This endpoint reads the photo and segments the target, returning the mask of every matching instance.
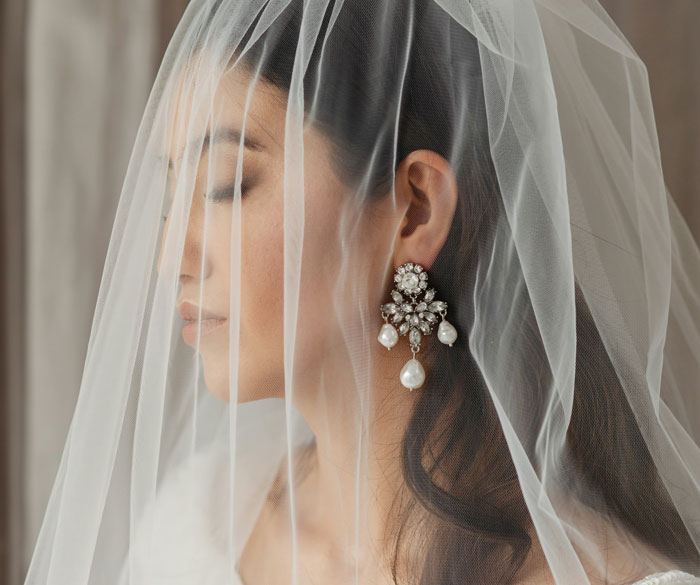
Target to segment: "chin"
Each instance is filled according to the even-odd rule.
[[[239,371],[239,377],[237,403],[240,404],[270,398],[284,398],[284,375],[274,376],[265,375],[255,376],[250,372]],[[210,393],[217,399],[226,403],[230,402],[228,368],[221,366],[221,360],[208,360],[204,358],[203,364],[205,383]]]

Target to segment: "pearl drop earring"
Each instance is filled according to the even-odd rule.
[[[398,342],[399,336],[407,333],[413,356],[403,367],[400,373],[400,382],[410,390],[421,387],[425,379],[425,372],[421,364],[415,357],[419,351],[422,335],[429,335],[438,320],[436,315],[440,315],[442,319],[438,327],[438,340],[451,347],[457,338],[457,332],[453,325],[446,320],[447,302],[434,300],[436,292],[433,288],[428,289],[428,275],[421,265],[409,262],[398,267],[394,276],[395,289],[390,292],[393,302],[381,305],[381,312],[385,323],[382,327],[377,340],[389,350]],[[419,295],[424,295],[422,299],[418,300]],[[393,325],[398,325],[398,330]]]

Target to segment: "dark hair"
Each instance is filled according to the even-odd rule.
[[[345,0],[329,33],[329,22],[335,3],[329,4],[311,54],[304,86],[306,96],[313,96],[313,120],[337,148],[337,170],[348,183],[359,181],[370,167],[373,173],[364,191],[376,195],[388,193],[397,164],[414,149],[431,149],[451,163],[461,194],[447,241],[431,268],[431,280],[452,309],[452,319],[459,331],[471,331],[474,308],[471,304],[482,249],[491,250],[495,228],[503,209],[489,144],[479,52],[476,39],[432,1],[388,2]],[[408,582],[424,584],[511,583],[531,549],[531,520],[499,419],[483,378],[463,335],[450,351],[426,349],[434,367],[408,424],[402,444],[402,465],[406,484],[415,497],[402,513],[394,554],[394,579],[399,582],[398,563],[406,527],[412,520],[421,522],[421,530],[432,527],[425,544],[422,570]],[[577,351],[573,410],[567,434],[569,476],[584,479],[572,492],[589,507],[621,519],[633,534],[687,570],[698,570],[700,557],[656,472],[656,468],[579,287],[576,285]],[[289,91],[302,18],[302,1],[293,0],[244,54],[243,63],[274,85]],[[524,422],[537,428],[546,409],[539,389],[551,382],[551,374],[527,290],[518,301],[522,317],[521,344],[528,349],[530,370],[517,384],[532,419]],[[457,140],[452,122],[458,112],[470,111],[467,140]],[[450,53],[449,69],[431,61],[432,55]],[[257,22],[257,17],[239,45],[245,46]],[[387,131],[386,124],[397,120],[397,135]],[[524,445],[528,454],[534,454],[535,445]],[[380,18],[383,27],[372,26]]]

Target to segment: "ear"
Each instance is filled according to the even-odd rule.
[[[446,241],[455,214],[458,192],[456,178],[448,161],[436,152],[422,149],[411,152],[398,166],[395,176],[395,190],[397,200],[409,202],[395,241],[393,260],[395,268],[406,262],[418,263],[428,270]]]

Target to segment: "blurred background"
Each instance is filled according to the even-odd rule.
[[[96,298],[119,195],[138,125],[165,47],[186,5],[186,0],[0,0],[0,325],[0,584],[22,585],[61,456],[78,393]],[[698,242],[700,238],[700,35],[696,34],[700,16],[699,0],[604,0],[600,1],[647,65],[667,185]]]

